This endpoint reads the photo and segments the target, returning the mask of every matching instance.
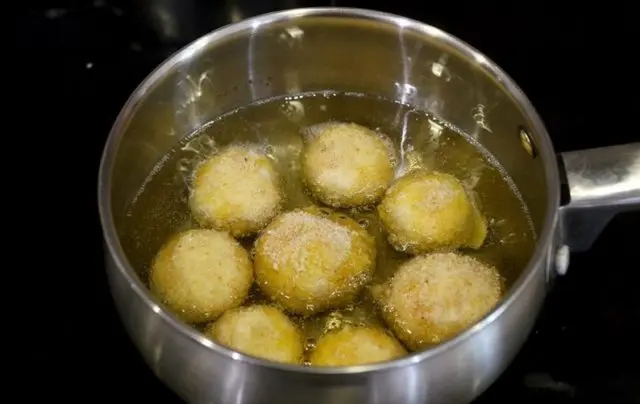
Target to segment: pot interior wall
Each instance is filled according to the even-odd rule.
[[[163,156],[181,139],[217,116],[254,101],[275,96],[327,89],[372,94],[407,103],[449,122],[473,137],[494,155],[515,183],[529,209],[535,229],[539,235],[546,208],[547,192],[542,156],[532,157],[522,145],[520,128],[529,128],[535,145],[538,136],[529,120],[501,82],[486,67],[482,57],[460,52],[449,44],[449,39],[436,30],[421,31],[384,22],[337,16],[308,16],[289,21],[241,26],[225,37],[213,40],[203,38],[174,57],[168,66],[161,67],[138,91],[136,103],[121,118],[123,133],[118,145],[112,174],[111,195],[114,223],[120,232],[128,206],[145,179]]]

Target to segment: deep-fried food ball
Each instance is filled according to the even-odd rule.
[[[413,253],[422,253],[445,248],[455,249],[463,246],[478,248],[482,245],[487,233],[486,223],[472,199],[458,180],[453,176],[445,173],[416,170],[397,180],[387,191],[378,208],[379,216],[388,234],[388,240],[397,250]]]
[[[281,210],[283,198],[279,177],[273,164],[266,155],[255,147],[235,145],[225,149],[200,165],[194,173],[189,204],[195,218],[204,226],[228,231],[235,237],[242,237],[252,235],[267,225]]]
[[[286,363],[300,363],[304,350],[303,339],[296,325],[281,311],[273,307],[265,305],[254,305],[247,307],[240,307],[227,311],[215,322],[207,328],[206,335],[223,345],[243,353],[274,361]]]
[[[375,263],[375,243],[373,237],[352,219],[345,216],[315,207],[310,207],[305,209],[288,212],[277,217],[265,230],[256,243],[256,251],[254,265],[257,283],[265,294],[291,312],[305,315],[348,304],[371,278]]]
[[[490,311],[500,300],[502,293],[502,281],[497,269],[468,256],[448,252],[417,256],[403,264],[386,284],[372,287],[374,298],[380,306],[384,320],[395,333],[410,349],[418,350],[452,337],[473,324]]]
[[[152,291],[159,296],[161,300],[187,322],[198,323],[212,320],[226,310],[240,305],[246,298],[253,280],[253,269],[247,252],[238,242],[225,232],[209,229],[195,229],[183,232],[173,237],[162,247],[152,264],[150,271],[150,286]]]
[[[305,181],[311,192],[318,200],[332,207],[347,207],[373,204],[378,202],[394,177],[394,152],[391,143],[369,129],[353,123],[328,123],[321,126],[305,147],[302,161],[302,165]]]
[[[313,366],[353,366],[386,361],[407,355],[405,348],[393,337],[378,328],[369,326],[345,326],[336,331],[331,331],[319,338],[315,350],[311,353],[310,361]]]

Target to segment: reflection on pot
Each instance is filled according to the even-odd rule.
[[[237,22],[250,17],[274,11],[302,7],[329,6],[335,5],[335,0],[322,1],[318,0],[238,0],[216,1],[181,0],[165,0],[149,1],[137,0],[135,5],[149,23],[162,42],[170,44],[181,44],[191,41],[215,28],[228,24]]]

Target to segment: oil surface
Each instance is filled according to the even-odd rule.
[[[489,234],[481,250],[462,250],[498,267],[508,287],[525,266],[533,250],[535,238],[526,208],[512,182],[494,159],[468,136],[424,113],[388,100],[355,94],[331,93],[317,93],[277,98],[247,106],[220,117],[186,138],[164,158],[150,175],[132,203],[121,236],[124,248],[131,263],[145,280],[153,257],[168,237],[176,232],[197,226],[187,207],[190,177],[196,165],[230,143],[255,143],[262,145],[282,176],[285,196],[285,211],[315,203],[302,184],[300,169],[300,157],[305,136],[313,126],[331,121],[354,122],[385,134],[392,139],[397,153],[397,176],[414,167],[434,169],[453,174],[461,180],[467,189],[472,190],[489,225]],[[346,322],[382,325],[366,292],[353,305],[343,310],[299,320],[307,339],[309,348],[313,347],[314,341],[322,332]],[[344,210],[376,237],[378,256],[374,283],[388,278],[398,266],[410,257],[393,249],[386,241],[386,236],[372,206],[367,209]],[[255,286],[246,304],[267,301]],[[254,239],[241,240],[250,252]]]

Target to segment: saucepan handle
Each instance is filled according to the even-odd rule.
[[[611,218],[618,213],[626,211],[640,210],[640,143],[629,144],[561,153],[559,157],[565,173],[564,183],[568,192],[567,199],[560,208],[561,228],[564,243],[573,253],[588,250]]]

